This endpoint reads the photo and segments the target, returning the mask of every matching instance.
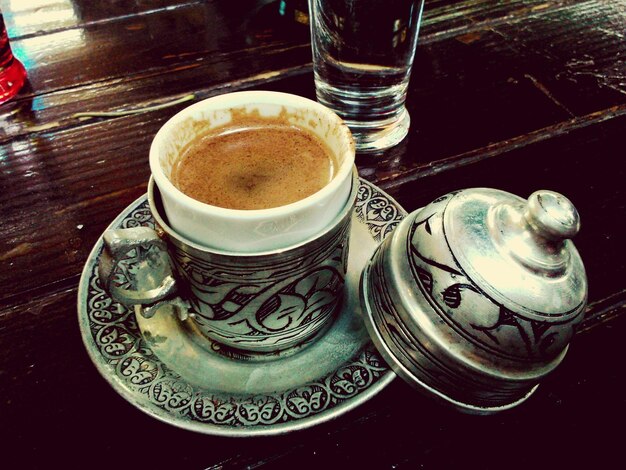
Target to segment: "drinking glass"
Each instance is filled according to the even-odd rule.
[[[415,52],[424,0],[309,0],[313,58],[316,93],[318,101],[336,112],[346,123],[353,133],[357,151],[364,152],[383,150],[399,143],[408,133],[410,118],[405,106],[406,95]]]

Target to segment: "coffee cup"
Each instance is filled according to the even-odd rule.
[[[318,103],[303,97],[285,93],[264,91],[243,91],[213,97],[189,106],[168,120],[157,133],[152,142],[149,159],[152,176],[162,195],[165,213],[173,230],[192,241],[217,250],[256,253],[290,246],[310,238],[329,224],[346,204],[350,192],[355,156],[354,143],[349,129],[336,114]],[[262,121],[280,119],[287,125],[295,126],[320,139],[331,153],[336,167],[330,181],[313,194],[286,205],[258,210],[237,210],[204,203],[184,193],[173,182],[173,173],[186,147],[199,136],[225,127],[238,125],[235,121],[242,119],[245,127],[250,117]],[[272,171],[279,173],[287,169],[275,165]]]
[[[136,305],[143,316],[148,317],[168,303],[182,320],[192,322],[196,331],[222,345],[239,350],[264,354],[286,350],[308,342],[331,324],[342,302],[348,255],[348,244],[353,207],[358,190],[358,175],[354,166],[354,146],[349,131],[333,113],[310,100],[281,93],[261,92],[243,92],[205,100],[183,111],[166,123],[156,136],[151,148],[150,161],[153,174],[148,187],[148,198],[156,228],[140,227],[107,231],[104,235],[104,247],[99,264],[100,280],[114,299],[126,305]],[[175,165],[174,153],[182,151],[186,143],[208,128],[200,119],[206,118],[211,128],[229,121],[233,110],[242,108],[272,119],[279,115],[288,122],[313,132],[326,143],[339,163],[333,178],[321,190],[299,201],[275,208],[245,211],[210,206],[194,200],[181,191],[170,181],[167,165]],[[128,282],[128,272],[141,270],[140,282]],[[221,243],[223,237],[234,243]]]

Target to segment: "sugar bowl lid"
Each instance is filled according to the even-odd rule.
[[[580,223],[577,211],[567,198],[552,191],[536,191],[527,200],[503,191],[483,187],[449,193],[408,216],[378,248],[362,273],[361,293],[365,322],[375,344],[396,373],[418,389],[462,410],[475,413],[491,413],[515,406],[532,394],[541,379],[561,363],[587,301],[587,282],[583,262],[570,239],[579,231]]]

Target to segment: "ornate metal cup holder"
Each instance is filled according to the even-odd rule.
[[[78,316],[84,343],[89,354],[99,371],[118,393],[139,409],[169,424],[208,434],[235,436],[272,435],[309,427],[336,417],[366,401],[385,387],[395,376],[373,346],[364,325],[358,295],[359,278],[362,269],[381,240],[393,230],[406,213],[395,201],[369,183],[361,180],[353,220],[346,294],[340,315],[316,340],[271,359],[246,355],[220,347],[198,334],[190,322],[182,321],[163,309],[158,309],[152,318],[147,319],[113,301],[100,284],[97,266],[102,250],[102,240],[98,241],[87,261],[80,282],[78,300]],[[145,195],[128,207],[108,229],[141,226],[155,227]]]

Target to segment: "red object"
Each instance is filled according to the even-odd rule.
[[[20,61],[15,58],[11,50],[7,33],[2,14],[0,14],[0,100],[0,104],[7,101],[17,94],[23,85],[26,79],[26,72],[24,67]]]

